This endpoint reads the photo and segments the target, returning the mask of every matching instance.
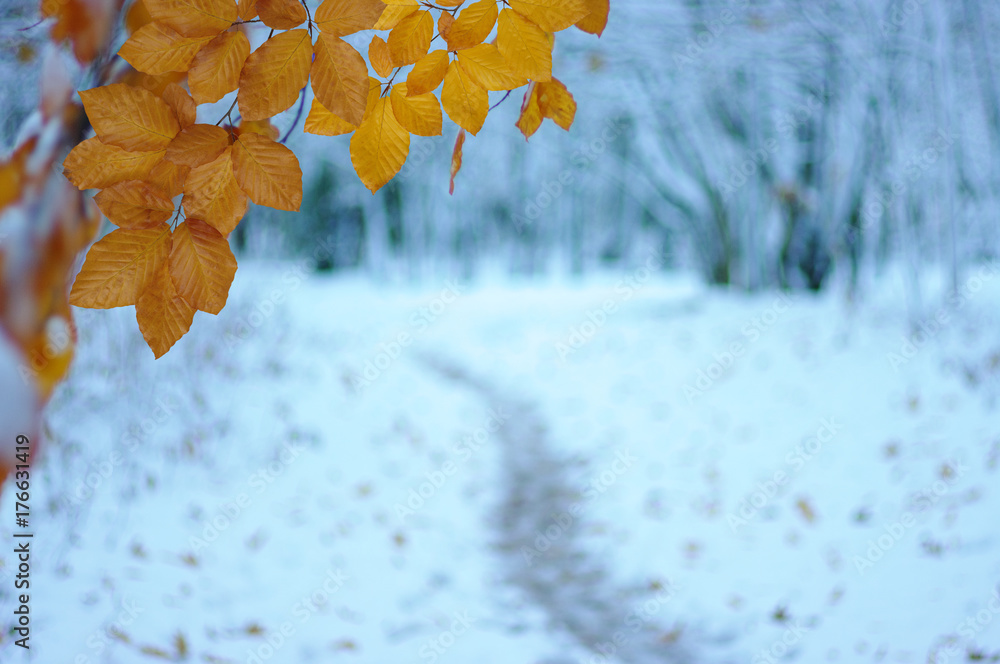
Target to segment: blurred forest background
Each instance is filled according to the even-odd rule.
[[[642,2],[619,0],[602,40],[575,33],[561,43],[555,67],[579,102],[578,120],[568,135],[549,125],[527,145],[512,126],[521,99],[508,98],[481,134],[470,141],[454,199],[445,193],[453,134],[416,141],[401,176],[373,198],[359,185],[350,165],[346,141],[293,133],[292,145],[304,163],[306,199],[300,215],[255,208],[234,239],[246,256],[297,256],[323,241],[334,248],[322,269],[360,269],[401,277],[444,271],[468,276],[483,269],[530,275],[556,270],[577,273],[639,262],[652,250],[668,257],[672,267],[695,270],[708,282],[753,290],[769,286],[821,290],[835,274],[854,292],[889,262],[899,261],[912,270],[915,290],[918,265],[940,265],[956,284],[961,267],[996,255],[997,229],[994,217],[1000,185],[1000,82],[997,77],[1000,6],[971,0],[867,0],[863,2],[776,0]],[[4,34],[17,42],[2,50],[4,70],[17,73],[4,78],[3,143],[8,146],[36,99],[34,58],[45,31],[17,31],[35,11],[30,0],[5,2]],[[295,114],[287,113],[276,121],[286,130]]]

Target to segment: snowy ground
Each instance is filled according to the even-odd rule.
[[[574,284],[432,284],[420,289],[382,286],[355,278],[308,277],[293,265],[244,264],[226,310],[217,318],[198,314],[193,332],[156,363],[137,335],[132,310],[86,314],[75,372],[49,406],[47,454],[34,476],[33,645],[28,658],[4,631],[0,660],[74,664],[184,660],[203,662],[533,662],[953,662],[1000,659],[1000,417],[1000,281],[993,272],[967,273],[958,301],[925,293],[922,321],[930,334],[911,336],[901,290],[888,279],[877,295],[851,307],[839,296],[744,296],[707,290],[685,279],[637,272]],[[0,623],[10,624],[13,596],[10,518],[0,521]],[[14,511],[10,490],[0,503],[4,515]]]

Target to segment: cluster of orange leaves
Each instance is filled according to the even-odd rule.
[[[313,11],[301,0],[135,0],[125,19],[130,36],[117,53],[136,70],[126,80],[79,93],[96,136],[77,145],[64,162],[66,176],[80,189],[101,189],[94,199],[106,217],[119,227],[93,245],[71,291],[71,305],[99,308],[135,305],[138,326],[157,358],[189,330],[196,310],[217,314],[225,304],[237,265],[226,239],[247,212],[248,201],[283,210],[298,210],[302,199],[301,171],[295,155],[280,142],[270,118],[293,107],[310,86],[314,97],[304,124],[304,132],[327,136],[350,134],[350,158],[363,184],[374,193],[398,173],[407,158],[411,136],[441,136],[443,111],[460,127],[451,161],[451,191],[460,166],[465,133],[477,134],[490,111],[489,93],[527,86],[517,126],[527,139],[546,117],[568,130],[577,107],[566,87],[551,75],[554,34],[573,25],[599,36],[607,22],[610,0],[499,0],[440,0],[325,0]],[[198,105],[216,102],[235,91],[233,106],[215,125],[197,122]],[[364,30],[388,31],[388,37],[372,36],[366,58],[343,38]],[[271,28],[267,39],[254,50],[248,37],[255,23]],[[440,39],[443,48],[431,50],[432,43]],[[240,120],[231,120],[237,106]]]

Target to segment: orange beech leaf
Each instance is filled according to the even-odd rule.
[[[497,3],[493,0],[479,0],[461,10],[456,20],[449,26],[446,38],[449,49],[453,51],[472,47],[483,42],[489,35],[496,24],[498,16]]]
[[[230,248],[228,240],[213,227],[197,219],[188,219],[175,229],[169,260],[170,275],[177,293],[198,310],[217,315],[225,306],[230,288],[237,270],[237,261]]]
[[[305,121],[304,132],[314,134],[328,136],[335,136],[347,134],[354,131],[358,128],[330,112],[318,100],[314,98],[308,115]]]
[[[453,151],[450,168],[450,175],[449,194],[453,195],[454,191],[455,177],[460,170],[462,165],[463,149],[466,133],[464,129],[460,129],[457,136]]]
[[[189,331],[196,309],[177,293],[171,279],[166,262],[156,273],[147,287],[136,302],[136,317],[139,328],[145,340],[157,359],[161,357],[185,334]]]
[[[402,19],[419,10],[419,4],[417,0],[384,0],[385,8],[378,19],[374,26],[374,30],[390,30],[396,26]]]
[[[302,4],[296,0],[256,0],[257,12],[261,20],[266,26],[278,30],[286,30],[294,28],[306,22],[307,14]]]
[[[540,126],[543,118],[538,102],[537,83],[532,83],[525,93],[519,118],[515,124],[525,137],[526,140],[535,133]]]
[[[349,35],[359,31],[373,28],[387,6],[380,0],[324,0],[314,13],[314,21],[321,31],[336,37]]]
[[[483,88],[489,91],[511,90],[523,86],[528,82],[526,78],[513,72],[495,45],[491,44],[480,44],[471,48],[458,51],[457,56],[459,63],[474,81]]]
[[[79,92],[87,115],[101,141],[131,151],[150,151],[164,149],[180,130],[177,118],[165,102],[148,91],[123,84],[112,84]]]
[[[247,58],[240,78],[238,100],[241,115],[248,120],[261,120],[269,118],[287,109],[295,103],[302,89],[308,82],[311,61],[312,45],[308,30],[297,29],[277,34],[266,41]]]
[[[369,45],[368,52],[369,60],[373,68],[378,75],[384,78],[388,78],[395,66],[387,43],[380,36],[376,35],[372,39]]]
[[[534,23],[510,9],[505,9],[499,14],[496,44],[501,54],[515,73],[535,81],[548,81],[551,77],[552,55],[552,44],[547,33]]]
[[[441,95],[441,102],[445,111],[454,122],[474,135],[482,128],[488,113],[489,104],[487,91],[479,86],[465,71],[458,62],[453,60],[444,79]]]
[[[171,236],[169,226],[164,222],[150,228],[114,230],[92,246],[72,288],[69,301],[74,306],[93,308],[108,308],[133,305],[166,260],[169,253]]]
[[[179,125],[182,130],[189,127],[195,123],[197,118],[197,107],[189,92],[176,83],[170,83],[165,88],[162,94],[162,98],[174,113]]]
[[[406,82],[409,95],[416,95],[434,91],[441,84],[448,69],[449,61],[447,52],[443,50],[436,50],[429,53],[416,63],[409,73]]]
[[[311,83],[314,94],[329,111],[356,126],[361,124],[364,114],[368,89],[368,69],[363,57],[351,46],[342,40],[327,34],[320,34],[315,45],[315,59],[312,64],[311,73]]]
[[[238,18],[236,3],[231,0],[144,0],[144,4],[154,20],[185,36],[192,37],[213,37],[230,27]]]
[[[192,60],[198,52],[211,37],[186,37],[164,25],[155,22],[147,24],[131,35],[118,51],[120,56],[139,71],[154,75],[170,72],[180,72],[187,71]]]
[[[588,10],[589,14],[575,24],[577,28],[589,33],[601,36],[607,24],[610,7],[610,0],[584,0]]]
[[[531,21],[547,32],[557,32],[567,28],[588,16],[590,11],[585,0],[509,0],[508,5],[515,11]]]
[[[95,136],[78,144],[69,154],[63,162],[64,172],[69,181],[79,189],[104,188],[126,180],[143,179],[164,156],[165,150],[151,151],[127,151],[115,146],[106,144]]]
[[[197,167],[214,160],[230,145],[230,137],[227,131],[215,125],[195,124],[180,132],[170,144],[167,149],[164,158],[171,162],[192,167]]]
[[[568,91],[565,85],[556,78],[552,78],[551,82],[538,83],[536,89],[537,103],[542,116],[549,118],[565,130],[569,130],[575,117],[576,105],[574,98]]]
[[[299,163],[293,152],[286,147],[268,138],[252,133],[240,135],[233,146],[233,168],[236,179],[240,187],[254,203],[288,211],[298,211],[302,200],[302,175]]]
[[[393,63],[397,66],[409,65],[414,63],[427,54],[434,31],[434,22],[430,12],[422,10],[409,15],[402,20],[393,28],[388,37],[387,42]]]
[[[437,98],[431,92],[421,95],[407,96],[407,83],[398,83],[391,89],[390,98],[394,116],[405,129],[412,134],[423,136],[437,136],[442,134],[442,115],[441,106]]]
[[[158,225],[169,220],[174,213],[173,203],[161,189],[143,181],[131,180],[116,184],[99,192],[94,199],[101,211],[113,223],[122,228],[146,228]]]
[[[248,207],[248,198],[239,186],[233,172],[232,147],[227,147],[219,157],[212,161],[197,167],[192,168],[185,182],[183,204],[186,217],[202,219],[226,237],[234,229],[245,214]]]
[[[373,194],[393,178],[405,162],[409,149],[410,134],[395,118],[389,98],[380,96],[377,79],[370,88],[368,109],[365,114],[364,120],[352,136],[350,147],[352,163],[361,180]]]
[[[203,47],[192,61],[188,75],[188,79],[192,97],[198,104],[215,102],[238,87],[240,83],[240,76],[245,63],[251,51],[251,46],[246,36],[241,31],[231,31],[220,34]]]

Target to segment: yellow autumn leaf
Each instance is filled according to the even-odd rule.
[[[461,169],[463,156],[463,149],[466,133],[464,129],[460,129],[457,136],[453,151],[450,168],[450,173],[449,194],[453,196],[454,190],[455,177]]]
[[[314,21],[321,31],[336,37],[346,36],[362,30],[372,29],[387,6],[380,0],[323,0],[314,14]]]
[[[164,192],[147,182],[136,180],[129,180],[114,185],[99,192],[94,199],[100,210],[111,222],[122,228],[145,228],[158,225],[169,220],[174,213],[174,205]]]
[[[118,51],[119,55],[137,70],[154,76],[168,72],[186,72],[198,51],[212,38],[208,37],[186,37],[166,26],[154,22],[147,24],[131,35]]]
[[[70,182],[79,189],[104,188],[126,180],[143,179],[164,156],[164,151],[127,151],[115,146],[103,143],[99,138],[93,137],[79,143],[69,154],[63,162],[64,173]]]
[[[215,125],[195,124],[179,133],[167,148],[164,158],[169,161],[181,165],[185,165],[193,168],[215,160],[230,144],[229,132]]]
[[[286,30],[294,28],[306,22],[307,18],[306,10],[298,0],[256,0],[256,8],[261,21],[268,27],[278,30]]]
[[[188,219],[175,229],[168,263],[171,278],[177,293],[198,310],[217,315],[225,306],[230,288],[237,270],[237,262],[225,237],[214,228],[198,219]]]
[[[565,130],[569,130],[575,117],[576,103],[573,97],[568,91],[565,85],[556,78],[552,78],[551,82],[538,83],[536,87],[536,94],[538,106],[542,116],[549,118]]]
[[[402,20],[419,9],[419,3],[415,0],[384,0],[386,6],[377,21],[373,26],[375,30],[391,30]]]
[[[215,102],[239,87],[241,71],[251,51],[251,46],[246,36],[240,31],[227,31],[214,38],[195,56],[188,73],[188,81],[192,97],[199,104]]]
[[[541,124],[543,119],[538,103],[537,92],[537,84],[532,82],[525,94],[518,120],[515,124],[527,140],[537,131]]]
[[[168,266],[164,264],[156,273],[151,281],[136,301],[136,318],[140,332],[157,359],[162,356],[185,334],[189,331],[196,309],[177,293],[171,279]]]
[[[369,61],[377,74],[386,79],[392,72],[394,65],[387,43],[380,36],[374,35],[369,45],[368,51]]]
[[[606,27],[609,15],[610,5],[610,0],[584,0],[586,6],[589,14],[575,24],[577,28],[600,37]]]
[[[113,84],[79,92],[88,117],[101,141],[132,151],[152,151],[164,149],[180,130],[177,119],[165,102],[148,91],[123,84]]]
[[[536,81],[547,81],[551,79],[552,56],[552,44],[547,33],[534,23],[510,9],[505,9],[499,14],[496,44],[500,53],[515,73]]]
[[[146,25],[152,22],[152,18],[144,4],[143,0],[135,0],[126,12],[124,23],[128,33],[133,34]],[[44,7],[52,0],[43,0],[42,6],[44,15]]]
[[[584,0],[509,0],[508,5],[515,11],[531,21],[547,32],[558,32],[567,28],[586,17],[590,12]]]
[[[175,83],[170,83],[165,88],[161,96],[168,106],[173,112],[178,121],[179,126],[182,130],[196,123],[197,109],[195,102],[187,91],[179,85]]]
[[[441,84],[448,69],[449,61],[447,52],[443,50],[436,50],[429,53],[415,64],[408,74],[406,82],[409,95],[418,95],[433,91]]]
[[[311,107],[304,124],[304,132],[314,134],[328,136],[337,136],[353,132],[358,128],[330,112],[314,97]]]
[[[406,83],[395,84],[390,93],[390,102],[392,106],[394,116],[405,129],[412,134],[423,136],[437,136],[442,134],[442,113],[439,101],[432,93],[408,96]]]
[[[257,8],[256,6],[257,0],[238,0],[237,7],[237,12],[239,20],[244,21],[251,21],[257,17]]]
[[[190,37],[213,37],[230,27],[237,19],[237,4],[231,0],[142,0],[153,19],[181,34]]]
[[[494,44],[480,44],[471,48],[458,51],[457,56],[459,63],[472,79],[481,87],[489,91],[509,90],[520,87],[527,83],[527,79],[514,73]]]
[[[72,287],[69,303],[75,306],[100,309],[133,305],[167,259],[171,241],[170,227],[164,222],[150,228],[114,230],[92,246]]]
[[[351,46],[339,38],[326,34],[320,34],[315,45],[315,56],[311,70],[311,83],[314,94],[329,111],[356,126],[361,124],[364,114],[368,89],[368,69],[363,57]]]
[[[445,111],[454,122],[474,135],[480,130],[487,116],[489,105],[487,91],[479,86],[464,70],[456,60],[449,65],[448,71],[444,79],[441,95],[441,102]]]
[[[397,66],[409,65],[414,63],[427,54],[434,31],[434,20],[428,11],[421,10],[409,15],[402,20],[393,28],[388,37],[387,42],[393,63]]]
[[[226,236],[234,229],[245,214],[248,207],[248,199],[236,180],[233,170],[233,147],[227,147],[219,157],[212,161],[191,169],[184,186],[183,204],[186,217],[201,219]]]
[[[183,193],[183,188],[191,167],[174,163],[163,159],[150,171],[145,180],[162,191],[171,200]]]
[[[254,203],[282,210],[298,211],[302,200],[302,175],[299,163],[293,152],[286,147],[268,138],[251,133],[240,136],[233,145],[233,171],[240,187]]]
[[[266,41],[247,58],[240,77],[240,87],[237,99],[241,115],[248,120],[261,120],[272,117],[293,105],[308,81],[312,56],[312,45],[308,30],[297,29],[277,34]]]
[[[481,43],[489,36],[497,22],[498,14],[497,4],[495,0],[480,0],[461,10],[457,18],[448,29],[446,39],[450,51],[454,51],[469,48]]]
[[[395,118],[389,98],[378,96],[377,89],[373,96],[373,101],[362,123],[352,137],[350,144],[350,151],[352,163],[361,180],[373,194],[393,178],[404,165],[409,150],[410,134]]]
[[[447,42],[451,27],[455,21],[453,14],[448,12],[441,12],[438,18],[438,31],[440,36]]]

